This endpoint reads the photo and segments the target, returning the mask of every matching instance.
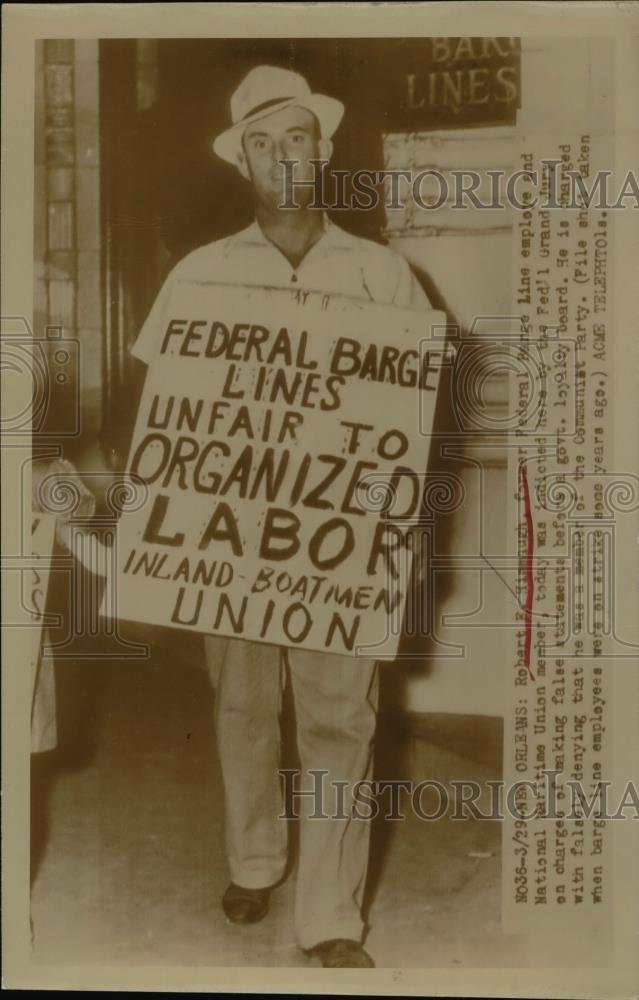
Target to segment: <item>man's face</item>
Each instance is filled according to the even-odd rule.
[[[327,139],[320,138],[318,122],[313,114],[304,108],[292,106],[267,116],[248,126],[243,135],[243,152],[240,156],[239,167],[241,174],[251,182],[258,200],[271,208],[281,206],[285,200],[285,168],[279,161],[286,159],[298,161],[293,170],[294,180],[311,180],[315,177],[313,165],[308,161],[314,159],[329,159],[332,151],[332,143]],[[313,188],[295,188],[293,198],[298,205],[308,204],[313,198]]]

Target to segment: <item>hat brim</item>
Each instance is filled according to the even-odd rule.
[[[218,135],[212,144],[214,152],[221,158],[236,166],[238,162],[238,155],[242,149],[242,137],[245,130],[252,123],[292,106],[301,107],[311,112],[319,121],[321,138],[329,138],[333,135],[340,123],[344,113],[344,105],[338,100],[326,95],[312,94],[302,98],[297,97],[282,101],[277,107],[272,107],[268,110],[249,116]]]

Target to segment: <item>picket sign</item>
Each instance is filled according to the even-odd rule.
[[[407,530],[417,519],[441,368],[446,362],[443,312],[419,312],[323,294],[188,281],[177,283],[157,330],[157,350],[146,378],[128,462],[128,475],[144,494],[144,501],[121,515],[115,548],[116,606],[108,612],[129,620],[292,647],[355,655],[390,654],[397,647],[411,564]]]

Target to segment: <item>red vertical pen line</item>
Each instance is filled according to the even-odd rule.
[[[524,622],[525,634],[524,655],[525,665],[531,680],[535,680],[531,667],[532,625],[532,617],[534,597],[534,581],[533,568],[534,546],[534,529],[526,465],[522,462],[519,467],[520,488],[523,495],[526,530],[526,570],[525,575],[526,591],[524,612],[525,616]]]

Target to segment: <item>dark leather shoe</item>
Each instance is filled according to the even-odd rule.
[[[233,923],[256,923],[265,917],[268,911],[268,905],[271,888],[251,889],[243,887],[231,882],[227,888],[222,899],[222,906],[228,920]]]
[[[348,939],[333,939],[320,943],[310,950],[310,954],[320,958],[322,966],[326,968],[375,968],[374,963],[372,959],[359,942]]]

